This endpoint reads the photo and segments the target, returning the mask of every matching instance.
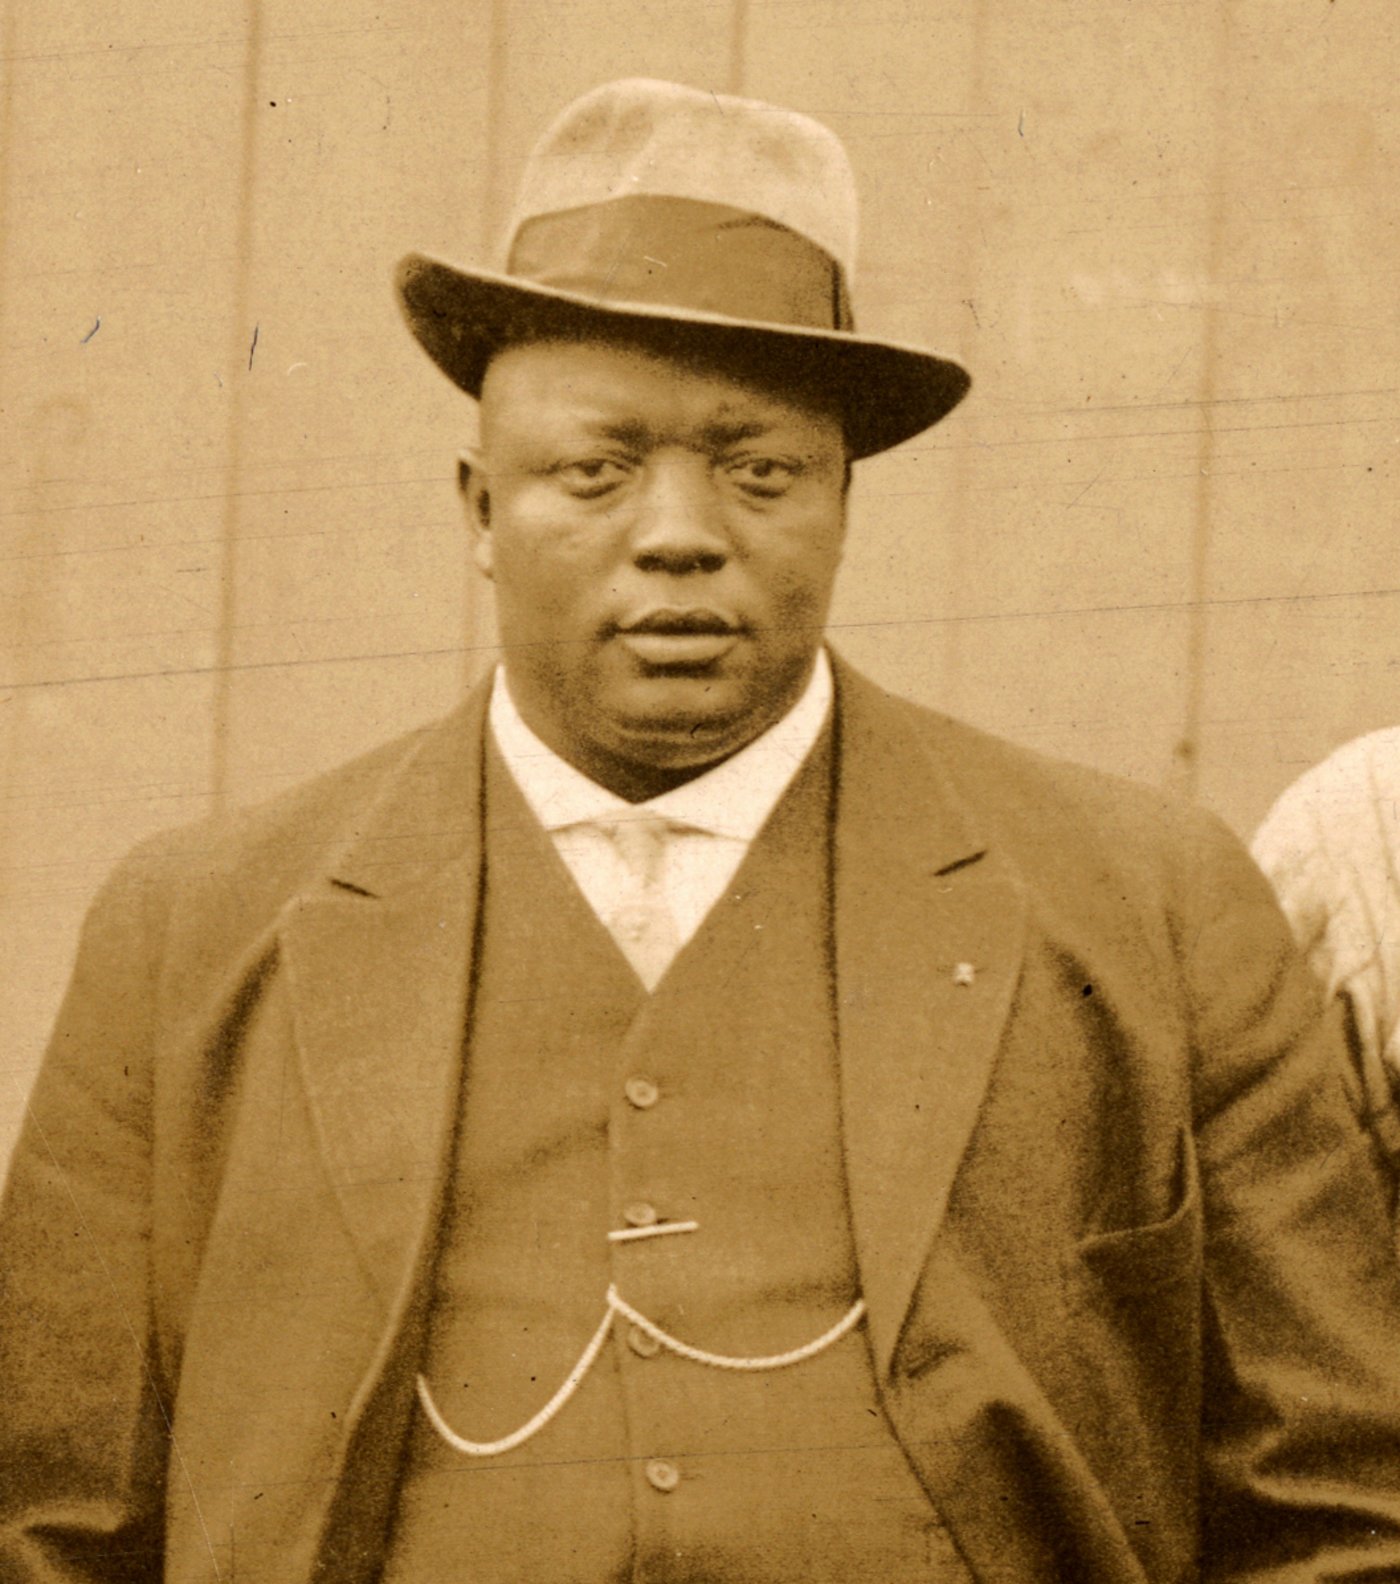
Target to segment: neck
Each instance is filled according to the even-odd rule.
[[[570,753],[556,748],[581,773],[629,803],[641,803],[698,778],[724,761],[746,744],[742,744],[732,750],[704,762],[679,766],[667,766],[628,760],[599,751]]]
[[[593,782],[632,804],[647,801],[695,780],[737,755],[791,713],[812,681],[815,655],[800,675],[769,699],[763,712],[746,711],[741,718],[711,722],[703,735],[699,725],[688,731],[676,722],[667,730],[649,732],[636,724],[615,720],[568,719],[533,695],[527,679],[523,687],[507,665],[506,674],[510,698],[524,723],[547,748]]]

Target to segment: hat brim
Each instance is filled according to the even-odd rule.
[[[467,269],[417,252],[402,260],[396,272],[396,291],[411,331],[438,367],[459,387],[478,398],[489,360],[510,341],[554,336],[627,335],[648,339],[664,329],[666,349],[682,353],[691,345],[698,355],[762,368],[777,380],[826,392],[840,409],[853,459],[887,450],[941,421],[970,389],[970,375],[952,360],[918,348],[843,332],[744,320],[701,311],[630,302],[600,302],[502,274]]]

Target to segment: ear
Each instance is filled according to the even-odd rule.
[[[473,560],[479,571],[489,579],[493,574],[493,542],[490,531],[490,497],[480,455],[476,450],[464,450],[458,456],[457,481],[464,507],[469,544]]]

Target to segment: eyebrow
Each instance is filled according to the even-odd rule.
[[[640,450],[650,438],[650,428],[643,422],[635,420],[610,421],[605,419],[586,419],[583,424],[584,428],[605,438],[611,439]]]
[[[760,420],[717,422],[706,427],[705,433],[708,440],[714,445],[727,446],[749,439],[761,438],[781,426],[777,423]]]
[[[712,448],[727,447],[748,439],[760,438],[781,427],[780,422],[760,420],[720,420],[705,426],[701,432],[706,446]],[[584,427],[601,436],[641,450],[655,437],[651,426],[642,421],[601,419],[586,419]]]

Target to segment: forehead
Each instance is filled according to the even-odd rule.
[[[841,438],[841,423],[829,407],[814,397],[718,362],[610,340],[535,341],[505,349],[489,366],[480,396],[484,430],[547,424],[612,425],[623,421],[656,430],[697,425],[738,425],[748,429],[800,429],[813,436]]]

